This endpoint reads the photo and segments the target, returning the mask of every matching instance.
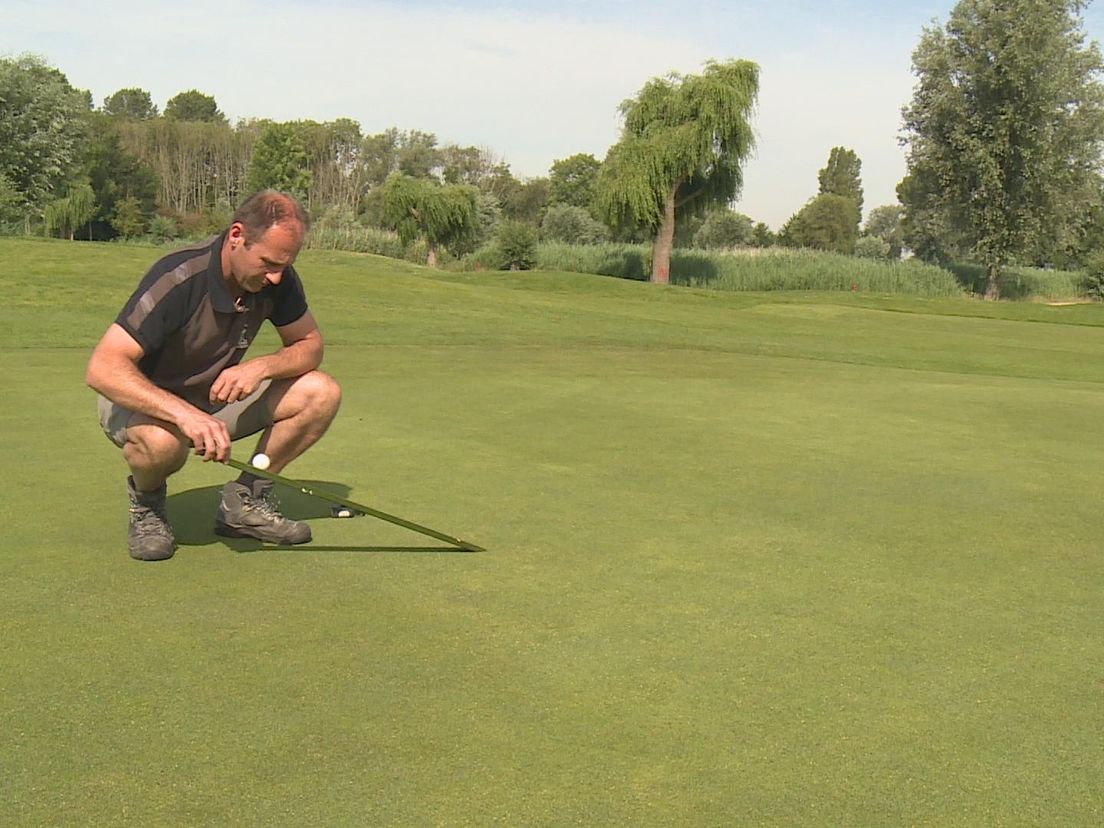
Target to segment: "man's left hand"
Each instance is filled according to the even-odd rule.
[[[252,394],[265,378],[263,371],[257,360],[251,360],[226,369],[219,375],[211,386],[209,398],[212,403],[218,403],[227,404],[235,402]]]

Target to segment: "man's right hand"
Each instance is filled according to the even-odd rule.
[[[231,439],[225,423],[197,409],[179,418],[177,422],[178,429],[193,443],[196,454],[201,456],[205,462],[212,460],[224,463],[230,456]]]

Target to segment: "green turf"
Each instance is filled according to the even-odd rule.
[[[1104,820],[1104,694],[1100,477],[1104,462],[1104,309],[823,294],[728,295],[567,274],[444,274],[373,257],[308,252],[300,265],[329,344],[325,366],[344,384],[344,408],[327,438],[286,472],[487,548],[468,555],[379,521],[324,519],[328,505],[286,492],[287,511],[312,518],[314,544],[288,551],[215,538],[209,522],[226,470],[192,461],[172,482],[170,509],[182,545],[172,562],[142,565],[126,557],[124,471],[117,452],[98,431],[82,372],[90,348],[157,251],[149,248],[0,240],[6,299],[0,335],[3,544],[0,548],[0,822],[5,824],[714,825],[1095,825]]]

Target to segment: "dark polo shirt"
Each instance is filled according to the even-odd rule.
[[[223,370],[239,363],[266,318],[279,327],[298,321],[308,309],[301,280],[291,265],[284,270],[279,285],[268,285],[256,294],[246,293],[237,308],[222,275],[220,254],[226,233],[203,243],[168,254],[151,267],[115,321],[139,343],[145,353],[137,365],[154,384],[177,395],[198,408],[212,413],[222,405],[209,403],[209,388]]]

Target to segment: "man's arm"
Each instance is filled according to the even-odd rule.
[[[175,425],[194,444],[197,454],[203,454],[205,460],[225,460],[229,453],[230,438],[225,424],[191,405],[175,395],[156,386],[138,369],[138,363],[144,354],[143,347],[123,328],[116,323],[111,325],[94,350],[86,370],[86,384],[120,406]]]
[[[321,363],[324,348],[321,334],[309,309],[296,321],[276,329],[284,346],[274,353],[248,360],[226,369],[217,377],[210,390],[211,402],[230,403],[249,396],[263,380],[298,377],[318,368]]]

